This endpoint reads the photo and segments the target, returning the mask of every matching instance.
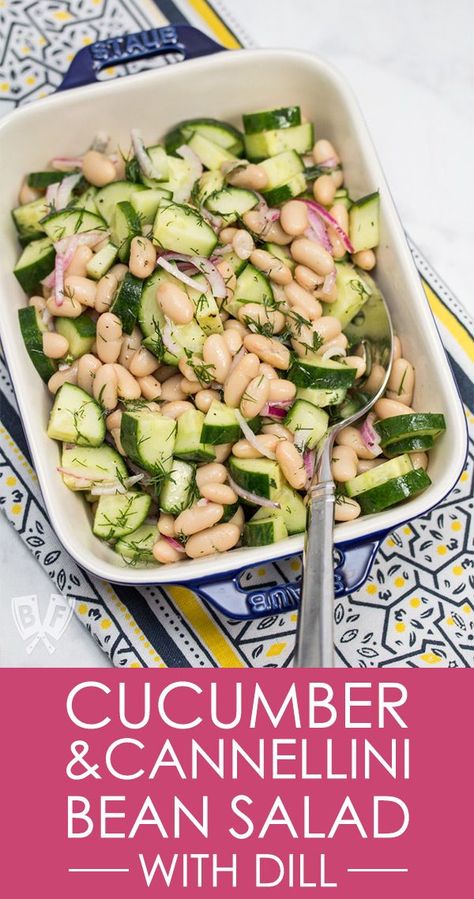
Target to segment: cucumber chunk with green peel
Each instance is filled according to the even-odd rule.
[[[243,544],[247,546],[259,546],[272,544],[284,539],[289,535],[282,515],[273,515],[265,518],[256,519],[252,518],[245,524],[243,534]]]
[[[252,113],[242,115],[245,134],[248,135],[259,133],[266,131],[298,126],[301,124],[301,110],[299,106],[295,106],[284,107]]]
[[[198,212],[190,207],[166,201],[162,201],[159,206],[156,215],[153,228],[153,235],[155,240],[159,245],[167,250],[193,255],[201,255],[209,257],[217,244],[217,237],[212,228]]]
[[[164,315],[157,301],[157,290],[161,283],[173,283],[179,286],[177,280],[169,273],[161,269],[157,269],[147,278],[142,283],[142,290],[140,298],[138,317],[138,323],[145,337],[152,335],[157,331],[163,329],[165,322]]]
[[[120,438],[125,454],[129,456],[132,461],[159,479],[164,477],[172,469],[176,432],[176,422],[145,407],[136,411],[124,411],[121,420]]]
[[[347,392],[345,388],[333,389],[321,389],[308,387],[306,388],[298,388],[296,394],[296,399],[306,400],[316,406],[321,407],[325,407],[333,405],[339,405],[344,399]]]
[[[369,489],[357,495],[356,498],[364,514],[377,513],[408,499],[416,495],[432,484],[431,479],[423,469],[413,469],[405,474],[391,479],[384,483]]]
[[[142,227],[146,225],[152,225],[154,221],[158,207],[161,201],[165,199],[171,199],[172,195],[170,191],[158,188],[136,192],[131,195],[131,203],[140,221]]]
[[[50,213],[51,209],[45,202],[44,197],[40,198],[20,206],[12,210],[11,214],[20,240],[23,245],[27,244],[32,240],[40,238],[45,232],[45,228],[42,220]]]
[[[343,330],[350,321],[357,315],[374,291],[378,291],[372,279],[350,263],[344,262],[336,262],[336,282],[337,300],[331,304],[323,303],[324,314],[334,316],[340,320]]]
[[[289,536],[305,532],[306,528],[307,513],[302,496],[290,487],[284,484],[278,493],[276,500],[281,508],[269,509],[265,507],[260,508],[252,517],[253,521],[261,518],[265,519],[270,516],[282,516]]]
[[[167,133],[165,140],[166,153],[174,154],[179,147],[188,142],[194,133],[200,134],[219,146],[237,155],[241,155],[243,148],[243,137],[240,131],[228,123],[209,118],[200,119],[196,118],[182,121]]]
[[[64,172],[58,171],[42,171],[38,172],[31,172],[27,178],[27,183],[29,187],[39,190],[45,190],[52,184],[60,182],[65,176]]]
[[[269,459],[240,459],[234,456],[229,457],[229,468],[231,476],[235,483],[244,490],[249,493],[278,502],[278,495],[283,483],[281,471],[277,462]]]
[[[271,158],[266,159],[260,164],[267,176],[267,181],[266,192],[287,183],[292,178],[302,173],[304,169],[303,163],[298,153],[290,149],[286,151],[279,153]]]
[[[349,212],[349,237],[355,252],[358,252],[374,248],[379,245],[380,235],[379,221],[380,213],[380,198],[378,190],[352,203]]]
[[[145,149],[152,163],[154,171],[154,178],[152,179],[160,183],[169,179],[169,158],[163,145],[153,145]]]
[[[295,198],[306,192],[306,180],[304,174],[298,174],[285,183],[271,189],[262,191],[264,197],[269,206],[276,206]]]
[[[404,454],[365,472],[346,482],[345,486],[347,495],[352,498],[358,497],[359,494],[383,484],[390,480],[398,478],[413,470],[412,462],[408,454]]]
[[[234,443],[239,440],[240,434],[240,426],[236,417],[235,410],[216,400],[213,400],[204,419],[201,434],[201,442],[216,445],[227,443]]]
[[[221,191],[225,186],[225,179],[223,173],[217,170],[211,170],[203,173],[195,185],[193,191],[197,205],[205,204],[207,199],[212,195]]]
[[[109,241],[96,253],[92,257],[86,265],[86,272],[88,277],[94,280],[100,280],[109,270],[115,262],[118,254],[118,248]]]
[[[45,355],[43,348],[43,334],[45,330],[38,311],[35,307],[29,306],[18,310],[19,323],[22,336],[29,356],[41,378],[46,382],[50,379],[57,369],[57,363]]]
[[[143,286],[142,280],[127,272],[119,287],[111,306],[110,311],[119,317],[122,323],[123,332],[131,334],[136,323],[139,314],[141,297]]]
[[[191,462],[206,462],[215,460],[215,452],[213,446],[207,443],[202,443],[201,438],[202,429],[204,422],[204,413],[198,410],[191,409],[180,416],[177,423],[177,431],[174,451],[174,455],[178,458]]]
[[[264,249],[276,258],[282,262],[293,272],[295,268],[296,264],[295,262],[288,252],[288,248],[271,242],[264,243]]]
[[[194,314],[197,322],[202,329],[205,335],[224,332],[223,325],[220,315],[220,311],[216,301],[209,289],[209,285],[203,275],[199,275],[192,279],[196,282],[196,290],[186,287],[187,294],[194,304],[195,310]]]
[[[439,413],[410,413],[376,421],[375,428],[380,437],[380,443],[383,449],[395,442],[413,438],[419,438],[428,436],[435,439],[446,429],[446,425],[444,415]]]
[[[336,390],[350,388],[355,378],[355,370],[344,364],[331,359],[314,356],[313,358],[294,358],[287,376],[298,387],[313,387],[326,390]]]
[[[150,520],[145,522],[134,531],[127,536],[121,537],[116,543],[114,547],[115,551],[129,564],[134,566],[143,565],[150,563],[156,564],[152,551],[154,544],[158,538],[158,534],[156,521]]]
[[[96,335],[96,329],[95,322],[86,314],[82,314],[78,318],[74,319],[62,317],[56,317],[55,320],[56,331],[68,340],[69,346],[68,355],[76,359],[87,353],[89,353],[95,341]]]
[[[260,271],[251,264],[247,265],[238,277],[233,296],[233,304],[238,307],[242,304],[249,303],[254,303],[265,304],[269,306],[274,305],[274,295],[268,278]]]
[[[64,238],[89,231],[106,231],[106,223],[102,217],[83,209],[72,209],[63,211],[50,215],[43,223],[44,229],[47,235],[54,242],[58,241]]]
[[[83,209],[94,214],[98,214],[98,211],[95,200],[99,189],[91,185],[81,195],[72,198],[70,206],[77,209]]]
[[[66,382],[57,392],[50,415],[47,432],[49,437],[67,443],[71,443],[83,446],[98,447],[104,442],[106,432],[104,411],[99,404],[80,388]]]
[[[148,188],[144,185],[125,180],[112,182],[99,190],[95,198],[96,205],[99,213],[109,226],[110,225],[115,208],[119,202],[126,201],[132,201],[132,197],[140,191],[146,191]]]
[[[61,461],[61,475],[65,486],[74,491],[90,491],[92,485],[116,480],[121,484],[128,474],[126,466],[121,455],[112,447],[106,444],[96,447],[72,446],[64,443],[62,450]],[[93,501],[98,501],[96,496]]]
[[[220,171],[223,164],[227,162],[232,162],[237,160],[236,156],[224,148],[216,144],[201,134],[195,132],[188,143],[189,147],[194,151],[202,163],[207,169]]]
[[[39,285],[42,279],[51,273],[54,268],[55,262],[55,251],[50,238],[44,237],[30,242],[24,249],[13,271],[17,279],[25,292],[31,294]]]
[[[434,446],[435,438],[429,435],[423,436],[415,436],[392,442],[384,447],[384,455],[391,458],[407,453],[427,452]]]
[[[118,249],[118,255],[121,262],[127,262],[130,255],[130,248],[133,238],[141,235],[141,220],[133,206],[129,201],[121,201],[116,206],[112,218],[110,228],[110,233],[112,242]]]
[[[295,436],[294,442],[299,450],[315,448],[328,429],[328,414],[322,409],[305,400],[300,399],[295,401],[285,418],[284,424]]]
[[[269,130],[250,135],[244,136],[245,154],[250,161],[257,161],[271,157],[288,150],[293,150],[299,154],[304,154],[311,150],[314,143],[314,135],[312,123],[305,123],[292,127]]]
[[[141,526],[147,517],[150,509],[151,498],[148,494],[136,491],[128,491],[127,493],[108,496],[100,496],[93,522],[93,532],[96,536],[108,541],[117,539],[131,534]]]
[[[260,200],[254,191],[229,186],[213,193],[208,197],[205,204],[208,210],[214,214],[222,217],[226,224],[232,224],[245,213],[255,207]]]
[[[165,478],[162,484],[159,496],[159,508],[164,512],[175,516],[191,506],[196,496],[196,485],[195,474],[196,466],[183,460],[178,459],[174,459],[170,471]]]

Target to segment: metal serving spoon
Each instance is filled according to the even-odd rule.
[[[389,312],[381,293],[371,280],[372,294],[360,311],[344,330],[349,341],[350,353],[363,356],[366,362],[366,374],[348,393],[343,402],[332,410],[329,429],[318,452],[313,479],[308,492],[308,515],[303,558],[303,574],[294,663],[295,667],[335,667],[334,636],[334,592],[333,537],[335,502],[335,486],[331,472],[331,458],[335,437],[340,430],[366,415],[384,392],[391,370],[393,351],[393,332]],[[377,365],[382,367],[377,378],[373,367]],[[378,385],[375,392],[371,392],[371,385],[374,381]]]

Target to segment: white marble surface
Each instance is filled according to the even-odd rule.
[[[474,144],[472,35],[474,27],[472,0],[358,0],[332,0],[323,4],[322,0],[227,0],[226,8],[240,22],[256,45],[298,48],[319,54],[336,66],[349,79],[363,109],[406,229],[464,304],[474,312],[472,281],[472,148]],[[2,600],[0,604],[0,666],[107,667],[108,662],[76,619],[72,620],[51,657],[41,643],[28,655],[11,615],[11,597],[37,592],[42,612],[46,607],[52,585],[5,520],[0,515],[0,557],[2,568]]]

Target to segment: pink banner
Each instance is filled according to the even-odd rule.
[[[141,671],[2,670],[2,893],[12,899],[40,896],[96,897],[112,895],[117,899],[155,895],[199,897],[243,895],[304,896],[312,889],[327,889],[340,899],[467,896],[472,878],[472,674],[467,671],[259,671]]]

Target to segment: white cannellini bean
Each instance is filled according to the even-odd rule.
[[[189,536],[213,526],[221,519],[224,513],[224,509],[221,504],[209,502],[201,506],[196,504],[190,508],[185,510],[178,515],[174,524],[176,536],[184,535]]]
[[[116,179],[116,170],[114,165],[104,154],[94,150],[89,150],[84,154],[82,162],[82,171],[85,178],[93,185],[97,187],[102,187]]]
[[[93,392],[93,386],[95,377],[102,364],[100,360],[94,355],[90,353],[84,355],[78,360],[77,379],[77,384],[80,387],[92,396]]]
[[[305,487],[307,476],[302,455],[290,441],[282,440],[276,444],[275,452],[277,461],[285,477],[290,485],[297,490],[301,490]]]
[[[45,331],[42,336],[42,346],[44,354],[51,359],[59,359],[65,356],[69,349],[69,344],[67,339],[61,335],[55,332]]]
[[[152,274],[156,265],[157,253],[156,249],[153,244],[148,238],[141,236],[136,236],[132,239],[130,247],[129,270],[136,277],[143,279]]]
[[[196,482],[199,490],[201,491],[203,487],[209,484],[224,484],[227,479],[227,471],[224,465],[215,462],[211,462],[198,467],[196,471]]]
[[[198,558],[215,553],[221,553],[226,552],[233,548],[239,541],[240,537],[240,527],[230,522],[227,522],[202,531],[190,537],[186,544],[185,550],[187,555],[192,558]]]

